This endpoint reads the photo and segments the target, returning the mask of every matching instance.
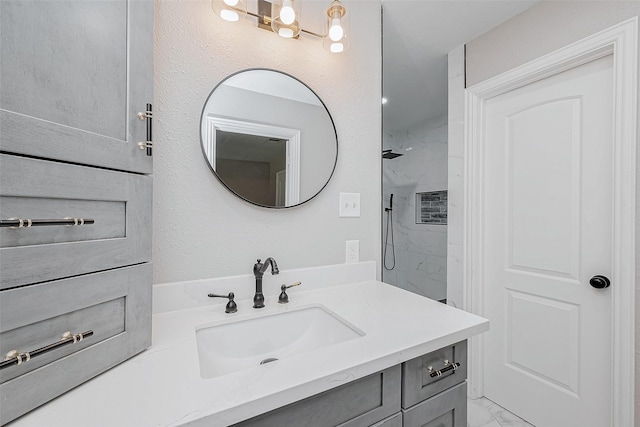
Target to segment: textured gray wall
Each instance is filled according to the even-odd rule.
[[[334,55],[322,49],[322,41],[305,35],[298,40],[287,40],[269,32],[252,27],[249,19],[236,24],[223,21],[214,16],[209,0],[185,1],[161,0],[155,2],[154,91],[154,172],[153,239],[154,284],[249,273],[256,258],[276,257],[281,269],[298,268],[343,263],[345,259],[345,240],[360,240],[360,260],[380,262],[381,99],[380,6],[378,1],[344,1],[351,15],[351,48],[342,55]],[[326,104],[335,122],[339,141],[339,158],[334,176],[323,192],[311,202],[296,208],[275,211],[250,205],[228,192],[211,173],[203,157],[199,138],[200,116],[203,105],[213,87],[232,72],[255,67],[277,69],[293,75],[311,87]],[[361,218],[338,218],[339,192],[361,192]]]

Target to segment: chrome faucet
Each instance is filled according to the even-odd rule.
[[[272,257],[268,257],[263,264],[259,258],[256,264],[254,264],[253,271],[256,281],[256,287],[255,294],[253,300],[254,303],[253,308],[260,308],[264,307],[264,296],[262,290],[262,279],[265,272],[270,265],[272,275],[279,274],[279,270],[276,261]]]

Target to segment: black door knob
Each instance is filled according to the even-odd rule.
[[[608,288],[611,284],[610,280],[606,277],[601,275],[596,275],[591,278],[589,284],[593,287],[597,289],[601,289]]]

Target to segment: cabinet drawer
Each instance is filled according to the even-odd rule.
[[[0,356],[17,349],[20,353],[30,352],[60,340],[63,333],[69,331],[75,334],[91,330],[95,333],[81,341],[57,348],[18,365],[10,365],[0,371],[0,400],[2,407],[0,414],[0,424],[4,424],[123,361],[151,345],[151,317],[150,313],[152,264],[146,263],[57,281],[0,291]]]
[[[263,426],[330,427],[338,426],[345,427],[352,427],[369,426],[399,411],[400,405],[400,365],[393,367],[317,395],[275,410],[235,425],[243,427]]]
[[[464,382],[407,410],[403,410],[403,417],[404,427],[467,427],[467,384]]]
[[[0,218],[42,219],[91,218],[95,221],[92,225],[63,226],[44,226],[24,228],[0,228],[0,289],[10,288],[151,261],[151,178],[146,176],[2,154],[0,158]]]
[[[467,376],[467,342],[463,341],[408,361],[403,364],[402,407],[406,409],[428,398],[465,380]],[[440,376],[431,377],[428,367],[438,370],[445,367],[444,360],[448,360],[451,363],[460,363],[460,367],[454,370],[450,370],[444,373]]]

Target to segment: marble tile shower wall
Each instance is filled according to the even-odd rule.
[[[383,136],[383,147],[405,155],[392,159],[383,161],[383,194],[384,206],[388,208],[390,194],[394,194],[393,222],[395,242],[395,267],[391,270],[383,269],[383,281],[385,282],[430,298],[440,300],[446,298],[446,269],[447,225],[417,224],[416,217],[416,193],[446,190],[448,154],[447,139],[447,116],[421,122],[406,130],[385,132]],[[390,240],[386,252],[386,266],[391,266],[392,262]],[[383,212],[383,246],[386,232],[387,214]]]

